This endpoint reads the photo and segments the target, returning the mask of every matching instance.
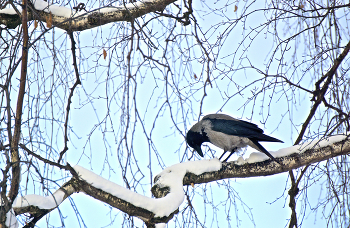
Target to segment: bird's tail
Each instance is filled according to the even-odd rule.
[[[256,142],[260,141],[273,142],[282,142],[282,143],[284,142],[280,140],[270,136],[264,134],[260,134],[259,136],[253,138],[257,141]]]
[[[253,144],[262,152],[264,153],[274,161],[275,161],[280,164],[282,164],[276,160],[261,144],[255,139],[250,139]],[[266,136],[275,140],[278,140],[276,141],[267,140],[265,141],[277,142],[283,142],[280,140],[276,139],[272,137]],[[262,140],[260,141],[264,141],[265,140]]]

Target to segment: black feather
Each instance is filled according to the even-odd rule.
[[[196,132],[191,130],[189,130],[186,135],[186,140],[188,145],[196,150],[201,157],[204,157],[203,153],[201,149],[201,144],[204,142],[210,142],[209,138],[208,138],[206,133],[204,131],[200,132]]]
[[[264,153],[273,160],[276,161],[276,159],[262,146],[258,141],[254,139],[250,139],[259,149],[260,151]]]
[[[259,141],[276,142],[284,142],[280,140],[267,135],[263,134],[263,130],[261,129],[255,124],[246,121],[233,119],[231,120],[225,119],[209,118],[205,118],[204,116],[203,120],[209,120],[212,124],[212,130],[214,131],[221,132],[228,135],[232,135],[236,136],[245,137]]]
[[[202,120],[195,124],[188,132],[186,136],[186,140],[189,146],[193,148],[197,151],[199,155],[203,157],[203,153],[201,149],[201,144],[204,142],[209,142],[220,147],[224,150],[224,154],[220,158],[229,150],[230,154],[224,161],[225,161],[238,149],[244,147],[244,143],[247,145],[253,146],[254,143],[255,148],[266,154],[267,156],[276,161],[274,157],[259,143],[259,141],[274,142],[282,142],[282,141],[273,137],[263,134],[263,130],[258,127],[257,125],[246,121],[235,119],[230,116],[222,114],[210,114],[205,116]],[[240,138],[251,141],[251,144],[241,141],[242,142],[237,141],[237,144],[231,143],[231,145],[226,143],[234,138],[221,139],[217,137],[230,137],[234,136],[238,136]]]

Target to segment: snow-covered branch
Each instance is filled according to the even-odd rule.
[[[284,166],[282,166],[271,160],[264,154],[260,153],[252,153],[249,158],[246,159],[240,158],[236,161],[225,163],[223,163],[222,167],[218,172],[205,173],[198,176],[188,173],[184,179],[184,185],[189,185],[193,183],[197,184],[202,183],[207,183],[213,181],[229,178],[234,178],[251,177],[272,175],[288,171],[314,163],[326,160],[330,158],[350,153],[350,143],[349,134],[344,135],[339,135],[333,136],[320,140],[316,140],[299,145],[281,149],[275,152],[269,152]]]
[[[157,198],[151,198],[141,195],[105,179],[94,173],[79,166],[75,166],[74,169],[77,174],[69,181],[51,196],[45,197],[34,195],[19,197],[13,206],[16,214],[29,213],[35,218],[40,218],[58,206],[66,198],[74,193],[83,192],[124,212],[132,216],[136,216],[142,219],[148,224],[163,223],[169,221],[177,211],[184,199],[183,185],[205,183],[228,178],[241,177],[263,176],[276,174],[341,155],[350,154],[350,141],[347,135],[338,135],[321,140],[281,149],[275,152],[270,152],[284,165],[282,166],[273,161],[268,160],[267,156],[261,153],[252,153],[250,157],[245,160],[241,157],[236,161],[226,163],[222,163],[217,159],[202,160],[180,163],[167,168],[155,177],[155,184],[152,188],[152,194]]]
[[[65,7],[54,5],[49,5],[49,3],[41,0],[33,0],[32,4],[35,12],[28,10],[28,21],[35,20],[46,22],[50,21],[50,25],[69,31],[80,31],[89,29],[109,23],[120,21],[132,21],[133,19],[152,12],[164,10],[166,6],[176,1],[174,0],[145,0],[114,7],[105,7],[93,10],[87,12],[81,9],[72,9]],[[0,11],[0,24],[2,24],[9,28],[14,28],[21,24],[21,15],[16,14],[16,11],[21,12],[20,9],[7,8]]]
[[[214,159],[188,162],[176,164],[163,170],[159,175],[155,185],[159,189],[166,189],[167,193],[164,197],[156,199],[147,197],[134,192],[110,181],[105,179],[94,173],[79,166],[73,167],[78,176],[75,176],[51,196],[46,197],[35,195],[29,195],[17,198],[13,206],[15,210],[16,214],[29,213],[34,218],[40,218],[61,204],[65,198],[74,193],[83,192],[124,212],[132,216],[136,216],[148,223],[152,224],[169,221],[177,211],[184,199],[183,184],[183,179],[186,173],[192,173],[196,175],[200,175],[206,172],[213,172],[221,169],[221,162],[216,158]]]

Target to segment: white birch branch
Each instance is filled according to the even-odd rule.
[[[282,166],[262,155],[257,158],[254,154],[245,161],[239,160],[226,163],[221,163],[216,159],[204,160],[182,163],[171,166],[155,177],[155,184],[152,188],[152,193],[156,198],[165,197],[161,199],[149,198],[133,192],[107,180],[81,167],[74,167],[79,175],[76,175],[52,195],[55,196],[55,206],[51,208],[43,208],[43,206],[30,204],[30,200],[26,200],[26,196],[18,201],[14,207],[16,214],[29,213],[35,218],[40,218],[54,209],[69,196],[74,193],[82,192],[110,205],[132,216],[136,216],[144,220],[147,224],[166,223],[177,213],[177,209],[183,201],[183,185],[206,183],[228,178],[260,176],[272,175],[298,168],[313,163],[319,162],[334,157],[350,153],[350,139],[345,135],[339,135],[330,137],[326,139],[282,149],[272,154],[284,165]]]
[[[28,10],[28,21],[35,20],[46,22],[50,21],[52,25],[67,31],[80,31],[89,29],[109,23],[120,21],[132,21],[133,19],[152,12],[164,10],[166,6],[176,1],[177,0],[145,0],[114,7],[104,7],[87,12],[83,10],[78,11],[64,7],[53,5],[48,5],[48,2],[40,0],[33,0],[32,5],[34,9],[34,13],[30,10]],[[16,27],[21,24],[21,16],[17,14],[15,9],[11,8],[0,10],[0,23],[11,29]],[[18,13],[22,11],[17,8]]]

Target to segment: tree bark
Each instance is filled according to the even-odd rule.
[[[76,11],[72,10],[73,15],[70,17],[66,17],[52,14],[52,25],[67,31],[81,31],[90,29],[99,26],[113,22],[122,21],[131,21],[134,19],[152,12],[159,11],[163,11],[165,7],[176,1],[174,0],[154,0],[152,1],[144,1],[135,2],[134,6],[131,6],[129,2],[126,8],[125,6],[112,7],[106,7],[94,10],[92,10],[89,12],[75,16]],[[0,23],[11,29],[15,28],[22,23],[20,15],[14,14],[5,14],[0,12]],[[46,22],[46,18],[50,15],[50,12],[37,11],[34,13],[32,12],[28,12],[28,21],[37,20],[41,21]],[[112,10],[110,12],[99,12],[104,9]]]
[[[182,181],[184,185],[200,184],[230,178],[237,178],[272,175],[284,172],[328,159],[334,157],[350,153],[350,140],[346,137],[345,139],[322,147],[314,147],[299,153],[300,146],[294,146],[295,152],[288,156],[277,158],[276,159],[283,164],[282,166],[274,161],[270,160],[254,163],[249,163],[241,165],[237,165],[235,161],[222,163],[222,168],[218,171],[204,173],[200,175],[196,175],[191,173],[187,173]],[[140,217],[150,228],[153,224],[160,223],[166,223],[179,211],[177,210],[167,217],[156,218],[153,213],[145,209],[136,206],[126,201],[108,193],[98,189],[80,178],[72,170],[73,178],[65,184],[59,189],[66,193],[64,199],[74,193],[83,192],[88,195],[112,206],[130,215]],[[34,206],[13,209],[17,214],[29,213],[33,217],[32,222],[24,227],[33,227],[38,220],[54,209],[46,210],[40,209]],[[156,184],[151,189],[153,195],[158,198],[163,197],[169,192],[169,188],[163,186],[161,187]],[[156,176],[155,180],[160,177]]]

